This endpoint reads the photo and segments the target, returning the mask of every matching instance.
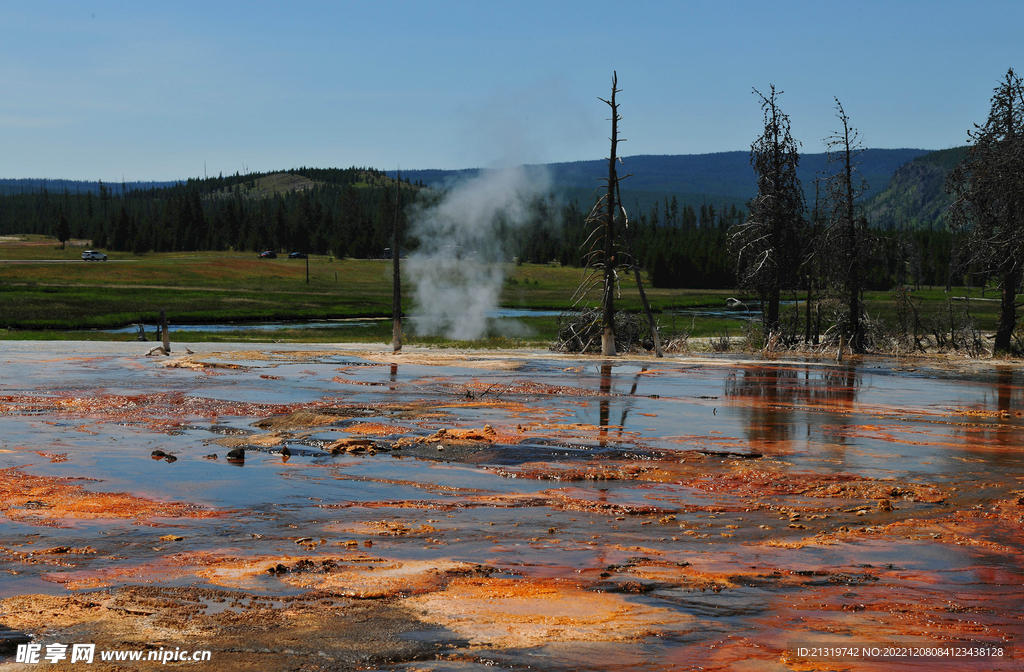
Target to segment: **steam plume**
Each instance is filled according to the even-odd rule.
[[[545,168],[520,166],[514,168],[482,171],[477,177],[455,184],[436,204],[413,211],[411,219],[411,232],[421,243],[409,259],[406,267],[415,286],[413,323],[416,333],[432,335],[442,334],[453,339],[470,341],[486,334],[488,312],[496,309],[504,277],[502,263],[508,260],[502,239],[525,225],[530,219],[531,203],[548,189],[549,181]]]

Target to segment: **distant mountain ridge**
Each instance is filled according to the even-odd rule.
[[[663,207],[673,197],[678,198],[680,206],[689,205],[699,208],[702,203],[712,204],[721,210],[733,205],[745,211],[747,201],[756,195],[756,182],[747,151],[733,151],[695,155],[638,155],[624,157],[619,174],[632,174],[622,184],[624,206],[632,213],[650,211],[659,201]],[[887,229],[904,227],[944,227],[950,198],[944,191],[945,179],[952,167],[965,156],[966,147],[935,151],[911,148],[893,149],[867,149],[859,157],[859,168],[869,187],[863,199],[865,212],[872,226]],[[567,200],[576,200],[585,208],[593,201],[594,193],[603,183],[600,178],[607,174],[606,160],[595,160],[541,164],[549,173],[553,190]],[[100,181],[25,178],[21,179],[0,179],[0,194],[35,193],[45,188],[51,193],[99,193]],[[443,187],[458,180],[472,177],[487,169],[474,168],[457,170],[401,170],[402,179],[435,187]],[[813,206],[814,181],[827,170],[827,154],[802,154],[798,174],[804,187],[809,207]],[[293,169],[280,174],[300,175],[319,182],[336,173],[337,169]],[[173,187],[184,181],[124,182],[128,190]],[[222,177],[224,184],[257,180],[263,187],[270,174]],[[123,183],[103,183],[114,194],[119,194]],[[376,175],[395,177],[395,171],[371,171]]]
[[[727,200],[743,202],[756,195],[756,181],[746,150],[695,155],[639,155],[623,157],[620,174],[633,173],[622,185],[625,202],[635,192],[651,192],[667,195],[686,195],[690,198],[704,196],[709,201]],[[883,189],[899,167],[918,157],[929,154],[931,149],[867,149],[859,157],[861,174],[869,183],[868,196]],[[607,173],[606,159],[540,164],[548,169],[553,187],[594,190],[601,185],[600,178]],[[460,170],[402,170],[402,177],[431,186],[442,186],[455,180],[474,176],[487,169],[464,169]],[[802,154],[798,173],[810,201],[813,197],[813,184],[816,177],[827,170],[827,154]]]
[[[36,178],[5,178],[0,180],[0,194],[7,195],[22,193],[36,193],[45,188],[51,193],[62,194],[66,189],[70,194],[83,193],[99,194],[100,181],[94,181]],[[117,193],[121,193],[122,186],[129,191],[136,189],[165,188],[178,184],[182,181],[135,181],[129,182],[103,183],[105,187]]]

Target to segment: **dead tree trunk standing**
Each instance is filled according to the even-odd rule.
[[[994,352],[1011,352],[1011,339],[1017,322],[1016,309],[1016,300],[1022,273],[1016,268],[1011,268],[1002,274],[1002,289],[1000,301],[1000,314],[994,341]]]
[[[393,262],[393,304],[392,308],[393,318],[393,352],[400,352],[402,347],[401,298],[400,255],[399,247],[400,203],[400,190],[401,178],[399,172],[396,189],[396,197],[393,232],[392,252]]]
[[[840,331],[847,335],[853,353],[863,353],[865,349],[865,326],[862,318],[863,304],[861,298],[864,279],[863,262],[866,252],[867,239],[865,218],[857,216],[857,202],[867,188],[867,184],[859,175],[857,170],[858,156],[864,151],[857,130],[853,128],[840,102],[836,97],[837,117],[842,125],[841,129],[826,139],[829,165],[838,167],[827,180],[832,216],[830,227],[834,241],[832,248],[834,259],[832,263],[833,279],[847,295],[847,315]]]
[[[860,248],[858,237],[858,228],[854,210],[854,191],[852,171],[852,154],[850,145],[848,128],[844,120],[844,166],[846,189],[845,206],[846,210],[845,217],[848,227],[849,247],[852,252],[852,261],[849,272],[850,276],[849,299],[849,329],[854,351],[860,353],[864,348],[864,333],[861,315],[860,295],[861,287]]]
[[[162,335],[163,347],[165,354],[169,355],[171,351],[170,347],[169,332],[166,315],[164,310],[160,310],[160,320]]]
[[[616,275],[615,270],[616,266],[614,220],[616,212],[616,194],[617,190],[616,157],[618,139],[617,132],[617,122],[619,118],[615,96],[617,92],[617,73],[613,72],[612,92],[610,101],[602,99],[611,109],[612,128],[610,153],[608,163],[609,174],[607,180],[607,209],[604,241],[605,245],[604,260],[603,306],[602,329],[602,356],[616,356],[614,328],[614,292]]]
[[[811,331],[812,327],[811,314],[812,292],[812,278],[809,274],[805,277],[807,278],[807,294],[805,304],[806,327],[804,343],[808,345],[811,341]]]
[[[584,278],[573,297],[575,307],[602,280],[603,290],[601,296],[601,351],[603,356],[616,356],[614,293],[617,286],[617,269],[621,267],[624,272],[633,271],[651,330],[656,356],[662,357],[660,337],[641,281],[638,261],[630,250],[628,238],[616,239],[615,219],[621,213],[624,230],[628,230],[628,216],[621,203],[619,181],[631,175],[618,176],[616,164],[619,160],[617,153],[617,144],[626,140],[618,138],[618,105],[616,101],[617,87],[617,73],[613,72],[612,94],[610,100],[598,98],[612,109],[612,129],[608,169],[606,191],[597,199],[586,220],[590,232],[582,247],[586,247]],[[597,338],[593,331],[597,321],[588,316],[585,329],[588,335],[582,336],[570,327],[566,343],[575,342],[584,353]],[[620,243],[626,261],[621,263],[618,255]]]
[[[821,267],[818,253],[822,249],[821,232],[822,217],[821,202],[821,179],[815,179],[815,198],[811,218],[811,228],[810,237],[805,247],[803,265],[806,270],[807,290],[806,315],[807,325],[806,324],[805,344],[818,344],[818,330],[820,325],[816,323],[812,324],[812,304],[814,297],[815,280],[820,278]],[[814,304],[814,313],[816,317],[820,314],[818,310],[818,304]],[[819,281],[819,292],[821,286]]]

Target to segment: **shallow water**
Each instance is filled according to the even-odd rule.
[[[178,331],[191,332],[215,332],[270,331],[288,329],[329,329],[370,327],[392,318],[366,319],[355,318],[351,319],[317,320],[266,321],[245,321],[224,323],[170,324],[171,333]],[[559,315],[561,311],[501,308],[489,311],[486,316],[492,320],[503,320],[524,317],[549,317]],[[154,341],[159,341],[161,337],[157,324],[145,325],[146,337]],[[138,323],[123,328],[102,330],[106,333],[138,333]],[[414,328],[420,317],[411,314],[405,318]]]
[[[350,352],[199,354],[175,369],[154,358],[83,352],[52,356],[23,347],[0,349],[4,374],[0,382],[0,572],[0,598],[40,592],[59,596],[124,585],[185,586],[246,590],[249,602],[305,592],[396,598],[448,635],[417,631],[409,637],[434,637],[446,648],[438,661],[415,669],[473,669],[490,663],[544,669],[817,669],[786,651],[787,642],[982,642],[1011,647],[1022,633],[1024,485],[1022,371],[1013,365],[925,365],[866,360],[847,365],[817,362],[741,361],[724,358],[602,361],[540,357],[519,361],[515,370],[498,370],[455,359],[439,366],[408,352],[383,365]],[[354,551],[376,555],[394,570],[305,570],[297,561],[350,563]],[[857,670],[933,664],[923,660],[857,661]],[[958,669],[1012,669],[1012,661],[963,659]],[[367,439],[352,451],[330,446],[344,439]],[[584,615],[558,611],[573,602],[590,605]],[[245,447],[244,461],[227,461],[231,447]],[[457,566],[486,567],[478,579]],[[58,547],[91,551],[44,553]]]

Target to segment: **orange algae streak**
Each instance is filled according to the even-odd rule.
[[[218,516],[220,512],[188,503],[157,502],[125,493],[91,492],[74,482],[88,479],[45,477],[26,474],[16,467],[0,470],[0,513],[15,521],[45,525],[58,525],[62,520],[103,519],[131,519],[139,521],[157,517],[208,518]]]
[[[355,434],[377,436],[391,436],[409,433],[407,429],[401,426],[378,423],[356,423],[345,428],[345,431],[351,434]]]

